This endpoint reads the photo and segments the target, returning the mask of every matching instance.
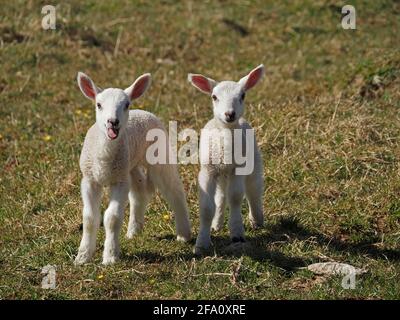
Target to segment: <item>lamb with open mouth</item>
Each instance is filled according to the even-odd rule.
[[[150,130],[160,130],[168,136],[165,128],[161,121],[153,114],[143,110],[129,110],[132,102],[142,96],[151,83],[151,74],[145,74],[141,76],[129,87],[125,89],[113,88],[99,89],[88,76],[82,73],[78,73],[77,80],[82,93],[96,105],[96,123],[89,128],[84,141],[80,158],[80,166],[82,174],[81,191],[83,206],[83,229],[82,238],[77,255],[75,259],[75,264],[81,264],[88,263],[95,255],[97,234],[102,216],[100,211],[101,207],[102,191],[107,186],[109,190],[109,203],[103,217],[105,234],[105,239],[103,248],[103,264],[112,264],[118,260],[120,252],[120,243],[119,238],[126,205],[129,199],[130,214],[127,232],[127,238],[131,238],[139,234],[143,229],[145,220],[144,216],[147,206],[157,188],[163,196],[175,214],[175,221],[177,240],[182,241],[189,241],[191,237],[191,230],[185,192],[175,163],[148,163],[145,150],[153,143],[145,138]],[[168,138],[164,149],[168,150]]]
[[[110,140],[113,140],[117,138],[119,134],[119,128],[118,128],[111,126],[109,127],[107,127],[107,135]]]

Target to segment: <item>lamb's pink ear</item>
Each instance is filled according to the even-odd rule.
[[[138,78],[136,80],[132,85],[124,90],[124,91],[128,96],[131,100],[137,99],[138,98],[143,95],[146,90],[147,90],[151,83],[151,75],[150,73],[146,73]]]
[[[191,84],[202,92],[210,95],[212,93],[213,89],[217,84],[215,80],[208,78],[200,74],[188,74],[188,80]]]
[[[96,95],[99,93],[100,89],[96,87],[96,86],[89,76],[81,72],[78,72],[77,80],[79,85],[80,89],[85,96],[90,99],[95,100]]]
[[[264,66],[265,65],[261,64],[250,72],[248,75],[239,80],[239,82],[243,87],[246,92],[248,90],[255,86],[262,77],[264,74]]]

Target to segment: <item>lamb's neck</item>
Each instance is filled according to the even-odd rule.
[[[112,162],[115,158],[118,153],[119,150],[124,142],[123,139],[124,138],[122,134],[116,139],[115,140],[111,140],[107,138],[104,134],[100,134],[98,137],[98,147],[96,155],[96,158],[100,161]]]

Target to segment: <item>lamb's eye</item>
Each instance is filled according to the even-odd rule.
[[[97,108],[100,110],[102,107],[103,106],[99,103],[97,103]]]
[[[241,98],[242,102],[245,98],[245,93],[242,93]]]
[[[125,106],[125,109],[128,109],[130,105],[130,103],[128,101]]]
[[[217,95],[212,95],[212,99],[215,101],[216,101],[219,99],[215,96]]]

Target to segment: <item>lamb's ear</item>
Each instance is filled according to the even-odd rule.
[[[133,100],[138,98],[143,95],[146,90],[147,90],[151,83],[151,75],[150,73],[146,73],[135,80],[135,82],[129,87],[124,90],[125,93],[129,96],[130,100]]]
[[[264,74],[264,66],[265,65],[261,64],[250,72],[249,74],[239,80],[239,85],[240,83],[243,87],[244,91],[246,91],[250,89],[255,86],[262,77]]]
[[[78,72],[77,79],[79,87],[83,94],[88,98],[92,100],[95,100],[96,95],[100,92],[100,90],[94,83],[90,78],[90,77],[85,74],[81,72]]]
[[[200,74],[188,74],[188,81],[195,87],[202,92],[210,95],[212,93],[213,89],[217,84],[215,80],[208,78]]]

